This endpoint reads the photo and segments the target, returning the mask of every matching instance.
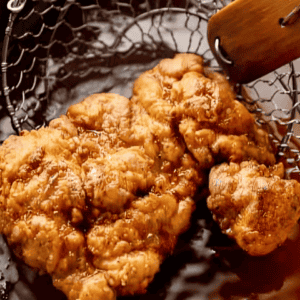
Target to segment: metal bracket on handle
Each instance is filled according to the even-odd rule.
[[[281,26],[283,28],[294,23],[299,17],[300,13],[300,5],[296,7],[292,10],[292,12],[288,14],[285,18],[281,18],[279,19],[279,23]]]
[[[217,54],[221,59],[223,62],[229,65],[233,65],[233,62],[226,58],[223,54],[221,50],[220,41],[219,37],[218,39],[217,37],[215,40],[215,50]]]
[[[10,0],[7,4],[7,8],[13,13],[19,13],[24,7],[26,3],[26,0]]]

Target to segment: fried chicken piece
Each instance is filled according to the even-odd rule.
[[[210,173],[209,183],[209,187],[211,194],[207,200],[208,208],[212,211],[214,220],[218,222],[222,231],[230,237],[235,239],[238,245],[250,254],[255,256],[264,255],[272,251],[284,242],[300,217],[300,184],[295,180],[286,180],[282,179],[284,175],[284,168],[282,163],[273,166],[268,168],[264,165],[261,165],[254,161],[238,163],[232,163],[228,164],[224,163],[218,166],[213,167]]]
[[[179,132],[187,148],[198,161],[201,168],[209,168],[218,163],[226,161],[240,162],[251,158],[268,165],[275,164],[275,159],[269,141],[267,133],[256,125],[254,118],[242,104],[235,99],[235,95],[225,77],[217,73],[210,73],[203,66],[203,61],[199,56],[192,54],[177,54],[174,59],[164,59],[153,69],[142,74],[134,84],[134,94],[132,101],[142,106],[151,118],[167,127],[172,128],[175,133]],[[176,147],[176,139],[168,139],[169,146]]]
[[[0,147],[0,232],[5,234],[9,243],[15,254],[29,265],[51,275],[55,286],[63,291],[70,300],[97,299],[115,299],[117,295],[145,293],[148,285],[152,280],[164,258],[173,251],[178,235],[189,227],[190,218],[195,206],[192,198],[204,177],[196,162],[186,150],[185,145],[178,141],[178,152],[168,148],[168,140],[177,139],[172,128],[164,126],[149,116],[143,108],[123,97],[112,94],[100,94],[88,97],[84,101],[69,108],[67,115],[52,121],[48,127],[22,133],[22,137],[12,136]]]
[[[206,179],[206,170],[219,160],[238,161],[252,157],[263,163],[272,164],[274,160],[266,133],[257,127],[251,114],[236,100],[227,81],[219,74],[206,74],[201,56],[189,54],[181,54],[172,59],[162,60],[157,67],[141,75],[134,85],[134,96],[131,100],[115,94],[96,94],[69,108],[67,114],[50,122],[49,127],[22,133],[21,137],[9,137],[0,148],[0,232],[5,234],[9,243],[18,257],[24,260],[27,264],[51,275],[55,286],[63,291],[70,300],[105,299],[115,299],[117,295],[144,293],[164,258],[173,251],[178,236],[188,228],[194,205],[193,196]]]

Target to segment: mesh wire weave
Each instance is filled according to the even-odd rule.
[[[11,0],[14,6],[25,4],[20,13],[12,13],[2,8],[2,20],[8,20],[8,26],[2,37],[2,89],[0,96],[0,116],[9,115],[12,121],[13,128],[17,133],[23,129],[31,130],[47,124],[56,114],[49,113],[52,91],[62,86],[68,89],[86,79],[110,75],[118,77],[114,68],[131,63],[150,62],[156,59],[173,56],[177,52],[188,52],[200,54],[205,58],[206,64],[214,68],[218,67],[208,46],[206,35],[207,22],[211,16],[231,1],[227,0],[146,0],[141,3],[136,0],[111,0],[104,4],[97,0],[35,0],[29,1]],[[298,80],[297,62],[288,65],[250,84],[239,89],[239,97],[256,116],[258,123],[264,124],[278,150],[278,155],[283,157],[291,166],[288,173],[299,174],[298,164],[300,157],[298,148],[300,135],[299,126]],[[107,85],[97,92],[108,92],[113,86],[107,80]],[[0,138],[1,143],[6,136],[2,134]],[[246,89],[249,96],[244,95]]]

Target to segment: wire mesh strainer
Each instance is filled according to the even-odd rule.
[[[62,87],[69,90],[77,84],[91,78],[110,77],[93,92],[107,92],[121,81],[123,85],[133,79],[132,76],[126,76],[120,66],[126,66],[131,63],[149,62],[166,57],[171,57],[177,52],[187,52],[200,54],[204,57],[207,65],[218,68],[206,40],[207,20],[230,1],[214,0],[199,0],[173,1],[147,0],[143,2],[135,1],[109,1],[105,4],[95,1],[71,1],[67,0],[49,1],[11,1],[7,2],[10,9],[2,8],[1,20],[8,20],[8,25],[3,35],[2,58],[2,85],[0,114],[10,115],[15,133],[25,128],[29,130],[44,125],[60,113],[53,103],[53,91],[59,90],[66,94]],[[288,172],[298,174],[299,151],[297,147],[299,140],[299,128],[298,85],[299,75],[297,69],[300,63],[296,61],[246,86],[239,88],[240,100],[245,102],[245,96],[242,91],[246,89],[249,95],[248,108],[256,115],[258,123],[272,125],[267,126],[271,137],[279,150],[278,155],[285,157],[292,167]],[[0,138],[2,142],[7,136],[7,132],[2,132]],[[7,124],[7,120],[3,119],[3,124]],[[54,91],[54,98],[59,96]],[[138,76],[140,72],[132,72]]]
[[[0,142],[4,141],[9,134],[17,134],[23,129],[31,130],[46,125],[52,119],[65,112],[68,106],[92,93],[101,92],[117,92],[129,98],[133,81],[144,71],[153,67],[159,59],[172,56],[178,52],[197,53],[204,57],[206,65],[221,72],[209,48],[206,37],[207,23],[210,17],[231,1],[227,0],[146,0],[142,2],[135,0],[108,1],[90,0],[10,0],[6,10],[6,1],[1,2],[0,15],[2,30],[0,34],[0,41],[2,45],[2,71],[1,75],[2,87],[0,94]],[[300,137],[298,93],[300,61],[295,61],[256,81],[244,86],[236,86],[238,97],[256,117],[256,121],[269,131],[269,135],[278,151],[278,159],[283,161],[287,168],[286,178],[298,178],[300,155],[299,151]]]

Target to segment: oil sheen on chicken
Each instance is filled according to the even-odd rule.
[[[228,161],[238,162],[252,157],[261,163],[271,164],[275,162],[266,133],[256,126],[253,116],[236,100],[230,86],[220,74],[206,74],[201,57],[190,54],[179,54],[173,59],[165,59],[155,68],[141,75],[134,85],[134,95],[131,100],[115,94],[94,94],[68,109],[67,115],[51,121],[48,127],[9,137],[0,148],[0,232],[6,235],[9,244],[17,256],[25,261],[28,265],[52,276],[54,285],[65,293],[70,300],[115,299],[117,295],[144,293],[164,258],[172,253],[178,236],[189,227],[190,218],[195,206],[193,198],[197,190],[204,183],[207,170],[217,162]]]
[[[268,168],[264,165],[261,165],[254,161],[238,163],[232,163],[228,164],[224,163],[219,166],[213,167],[210,174],[209,187],[211,194],[207,200],[208,208],[212,211],[214,219],[218,222],[222,231],[236,240],[239,245],[251,255],[257,256],[266,254],[272,251],[285,241],[300,217],[300,184],[295,180],[286,180],[282,179],[284,175],[284,168],[282,163],[273,166]]]

